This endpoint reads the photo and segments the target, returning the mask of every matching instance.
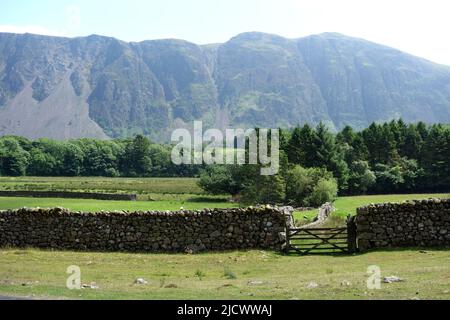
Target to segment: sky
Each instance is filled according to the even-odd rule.
[[[438,63],[450,65],[450,0],[444,0],[0,0],[0,32],[31,33],[71,37],[95,34],[115,37],[127,41],[138,41],[154,39],[177,38],[200,44],[224,42],[242,32],[257,31],[281,35],[290,38],[296,38],[324,32],[337,32],[387,45]]]

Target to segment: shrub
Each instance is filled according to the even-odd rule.
[[[310,205],[315,206],[319,206],[327,202],[333,201],[337,196],[338,191],[338,187],[337,183],[335,179],[320,179],[316,186],[314,188],[310,197],[309,196],[309,201]]]
[[[241,190],[238,183],[234,181],[233,177],[230,170],[228,166],[211,165],[213,166],[209,166],[201,172],[200,177],[198,184],[201,188],[210,194],[217,195],[229,194],[234,195],[238,194]]]
[[[293,205],[300,206],[319,206],[335,197],[337,193],[330,185],[324,187],[324,181],[332,181],[337,188],[336,180],[333,177],[332,173],[324,169],[316,168],[309,168],[307,169],[297,165],[289,170],[286,175],[286,202]],[[327,195],[330,192],[325,192],[326,195],[324,195],[323,189],[331,191],[332,196]],[[322,199],[327,201],[319,203]]]

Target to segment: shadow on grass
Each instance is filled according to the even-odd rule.
[[[203,196],[205,197],[200,197],[190,198],[186,200],[186,202],[197,203],[215,203],[215,202],[219,203],[223,202],[225,203],[229,203],[229,198],[223,198],[211,197]]]
[[[279,252],[275,252],[275,256],[276,255],[280,257],[297,257],[299,258],[311,256],[325,257],[346,258],[364,255],[364,253],[352,253],[336,252],[332,252],[326,253],[322,252],[303,254],[292,252],[293,253]]]
[[[361,254],[371,253],[382,252],[388,253],[389,252],[397,252],[416,251],[424,254],[428,253],[437,252],[449,251],[450,254],[450,247],[405,247],[403,248],[382,248],[372,249],[362,253]]]
[[[322,252],[303,254],[292,252],[293,253],[288,253],[280,251],[275,252],[275,255],[282,257],[297,257],[316,256],[341,258],[345,258],[362,256],[373,253],[391,253],[408,252],[415,251],[418,253],[426,254],[435,252],[439,252],[450,251],[450,247],[407,247],[403,248],[382,248],[374,249],[362,252],[349,253],[339,252]]]
[[[418,253],[427,254],[435,252],[441,252],[448,251],[450,255],[450,247],[439,247],[424,248],[420,247],[400,248],[387,248],[375,249],[363,252],[348,253],[340,252],[316,252],[305,254],[301,254],[293,252],[289,253],[282,251],[255,248],[251,249],[232,250],[216,251],[203,251],[194,253],[162,251],[148,252],[150,251],[106,250],[75,249],[27,247],[0,246],[0,251],[10,251],[15,255],[25,255],[29,254],[33,251],[48,253],[64,253],[87,254],[108,254],[131,255],[165,255],[185,257],[192,256],[222,255],[226,255],[236,253],[245,254],[257,251],[271,254],[277,257],[296,257],[300,258],[310,256],[342,258],[358,257],[373,253],[394,253],[415,251]]]

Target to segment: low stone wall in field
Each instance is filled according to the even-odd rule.
[[[375,248],[396,247],[431,247],[450,246],[450,199],[429,199],[431,200],[414,201],[395,204],[383,204],[366,206],[357,210],[356,222],[359,251],[364,251]]]
[[[270,207],[235,209],[169,212],[110,212],[88,213],[70,212],[63,209],[25,209],[0,211],[0,247],[26,247],[97,251],[160,252],[191,252],[245,249],[280,249],[283,242],[280,234],[285,231],[286,220],[290,217],[282,210]]]
[[[116,194],[94,193],[77,192],[73,192],[33,191],[0,191],[0,197],[23,197],[46,198],[58,198],[81,199],[94,199],[98,200],[119,201],[137,201],[137,195],[133,194]]]

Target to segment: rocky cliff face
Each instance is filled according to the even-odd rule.
[[[383,121],[401,117],[408,121],[450,122],[450,68],[432,63],[384,46],[336,34],[325,34],[298,39],[289,39],[261,33],[246,33],[238,36],[223,44],[200,46],[180,40],[164,40],[127,43],[111,38],[96,36],[75,39],[30,35],[0,34],[0,135],[15,134],[31,138],[46,137],[61,139],[88,137],[102,138],[121,137],[142,133],[160,141],[169,140],[171,129],[188,126],[193,120],[203,120],[207,125],[221,128],[229,126],[248,127],[289,127],[305,123],[315,124],[324,120],[331,128],[339,129],[346,125],[362,128],[374,121]]]

